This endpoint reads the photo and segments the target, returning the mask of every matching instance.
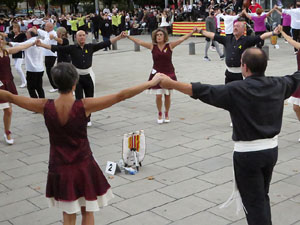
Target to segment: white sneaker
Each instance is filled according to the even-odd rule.
[[[216,51],[215,47],[211,46],[210,47],[211,52],[212,51]]]
[[[57,92],[59,90],[57,89],[50,89],[49,92],[52,93]]]
[[[160,124],[161,124],[165,121],[162,119],[157,119],[157,123]]]
[[[21,88],[25,88],[27,85],[25,82],[23,85],[22,83],[19,87]]]
[[[204,58],[203,56],[203,60],[207,61],[211,61],[209,57],[205,56]]]
[[[92,122],[90,120],[87,124],[87,127],[91,127],[92,126]]]

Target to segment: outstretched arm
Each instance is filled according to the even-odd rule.
[[[161,75],[162,77],[159,85],[163,88],[166,89],[174,89],[190,96],[192,96],[193,95],[192,90],[192,85],[188,83],[185,83],[177,81],[172,80],[172,79],[165,75]]]
[[[279,33],[279,28],[277,27],[273,30],[275,31],[269,32],[267,32],[261,35],[260,37],[263,41],[264,40],[270,37],[275,34],[276,35],[280,34]]]
[[[26,49],[36,44],[34,43],[36,42],[27,42],[29,43],[22,44],[15,47],[7,48],[7,50],[9,54],[14,54]]]
[[[151,80],[136,86],[129,88],[123,90],[118,93],[96,98],[87,98],[82,100],[83,102],[86,113],[87,116],[94,112],[107,108],[117,103],[132,97],[136,95],[149,88],[158,84],[160,80],[160,77],[161,76],[157,75]]]
[[[122,32],[122,33],[115,37],[110,39],[110,40],[112,44],[121,39],[125,37],[125,32]]]
[[[22,108],[35,112],[43,114],[44,112],[44,105],[46,104],[47,100],[48,99],[44,99],[40,98],[39,99],[26,97],[24,96],[15,95],[9,92],[4,90],[0,90],[0,99],[17,105]]]
[[[188,39],[190,37],[196,32],[197,32],[197,27],[194,27],[192,31],[189,33],[181,37],[175,41],[171,42],[170,43],[170,48],[173,49],[184,41]]]
[[[252,20],[252,18],[246,11],[246,9],[243,10],[241,15],[243,15],[249,19]]]
[[[36,43],[37,46],[45,48],[51,50],[51,45],[48,45],[42,42],[40,41],[42,40],[37,39],[35,43]]]
[[[213,32],[209,32],[202,29],[198,29],[197,27],[197,31],[204,36],[211,39],[214,39],[215,35],[215,33]]]
[[[287,40],[289,44],[293,46],[295,48],[299,50],[300,48],[300,43],[295,41],[294,39],[293,41],[293,38],[285,33],[282,29],[282,27],[283,26],[279,25],[279,30],[283,37]]]
[[[273,8],[266,14],[268,18],[272,13],[273,13],[276,8],[275,7]]]
[[[126,37],[130,40],[137,44],[149,49],[152,50],[153,46],[153,44],[148,42],[144,42],[144,41],[138,39],[131,36],[126,33],[125,32],[125,37]]]

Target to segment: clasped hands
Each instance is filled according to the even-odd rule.
[[[158,84],[159,84],[160,87],[166,89],[172,89],[172,83],[174,82],[171,78],[166,75],[162,73],[156,73],[154,77],[153,77],[151,81],[153,85],[154,86]]]

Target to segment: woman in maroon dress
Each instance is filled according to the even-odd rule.
[[[300,121],[300,86],[292,95],[288,100],[289,103],[293,104],[293,110],[294,110],[299,121]],[[279,29],[282,35],[289,44],[291,44],[294,48],[298,49],[297,58],[297,69],[300,70],[300,50],[299,52],[300,47],[300,43],[295,41],[292,37],[288,35],[283,31],[282,27],[281,25]],[[298,140],[300,143],[300,138]]]
[[[78,75],[74,66],[68,63],[60,63],[50,71],[60,94],[58,98],[54,100],[42,99],[35,99],[27,97],[18,96],[6,91],[0,90],[0,100],[11,102],[21,107],[44,115],[46,125],[49,133],[50,147],[49,168],[46,189],[46,196],[50,207],[55,207],[60,208],[63,212],[64,225],[75,225],[76,221],[76,213],[81,211],[82,215],[82,224],[89,225],[94,225],[94,217],[93,212],[98,211],[99,207],[106,206],[113,195],[109,185],[101,170],[93,157],[87,136],[87,126],[88,118],[91,113],[107,108],[119,102],[136,95],[148,88],[157,85],[160,80],[159,75],[149,81],[134,87],[123,90],[118,93],[102,97],[75,100],[73,95],[78,79]]]
[[[32,43],[21,45],[17,47],[9,48],[5,49],[6,44],[4,35],[0,34],[0,89],[9,91],[10,92],[17,95],[17,91],[13,80],[13,76],[11,72],[10,61],[9,53],[10,54],[14,54],[25,49],[30,47],[33,45]],[[7,144],[13,144],[14,140],[12,139],[10,130],[12,115],[12,109],[11,104],[5,101],[0,101],[0,109],[3,109],[4,113],[3,117],[4,125],[4,138]]]
[[[127,35],[127,38],[140,45],[151,50],[152,54],[153,62],[153,67],[149,79],[150,81],[156,73],[163,73],[167,75],[174,80],[177,80],[174,67],[172,63],[172,53],[174,48],[185,40],[192,36],[192,34],[196,32],[198,28],[194,27],[193,31],[180,38],[175,41],[168,43],[168,33],[164,29],[160,28],[157,29],[152,32],[152,43],[142,41],[131,36]],[[162,124],[160,123],[166,122],[166,123],[170,122],[169,114],[169,110],[171,105],[171,90],[163,89],[158,85],[147,91],[152,94],[156,94],[156,103],[158,112],[158,116],[157,123]],[[162,112],[162,95],[166,96],[164,101],[165,109],[164,118]]]

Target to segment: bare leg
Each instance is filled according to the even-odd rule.
[[[158,119],[161,120],[162,118],[162,113],[161,115],[162,109],[162,95],[156,95],[156,103],[159,115]]]
[[[4,129],[7,136],[7,139],[10,140],[12,139],[10,134],[9,133],[11,124],[12,112],[12,107],[10,104],[10,108],[7,108],[3,110],[4,112],[3,118],[4,124]]]
[[[169,114],[168,114],[170,109],[171,103],[171,95],[164,95],[165,97],[165,119],[168,120],[169,120]]]
[[[76,221],[76,216],[75,212],[74,214],[68,214],[64,212],[63,213],[63,225],[75,225]]]
[[[295,105],[294,103],[293,108],[294,112],[295,112],[298,119],[300,122],[300,106],[299,105]]]
[[[81,225],[94,225],[94,216],[93,212],[87,212],[85,207],[81,207],[82,221]]]

